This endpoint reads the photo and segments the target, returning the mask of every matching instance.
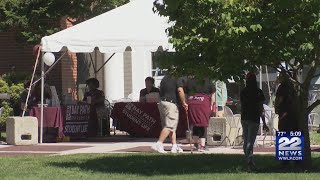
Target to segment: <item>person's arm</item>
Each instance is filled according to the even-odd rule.
[[[211,110],[213,110],[215,101],[215,93],[212,93],[211,96]]]
[[[269,127],[267,126],[265,116],[265,112],[263,107],[263,103],[261,103],[262,108],[261,113],[261,117],[263,124],[263,130],[267,131],[268,132],[269,131]]]
[[[259,110],[260,114],[263,124],[263,128],[265,131],[269,131],[269,129],[266,123],[265,116],[265,111],[263,105],[265,103],[263,103],[265,100],[265,98],[261,89],[260,93],[260,97],[259,101],[260,99],[259,106]]]
[[[140,92],[139,98],[139,102],[145,102],[146,100],[143,92],[143,88]]]
[[[84,96],[82,101],[85,102],[87,101],[88,92],[86,92],[85,91]]]
[[[188,104],[186,103],[186,99],[183,87],[178,87],[178,89],[177,89],[179,97],[183,107],[184,107],[185,110],[188,110]]]

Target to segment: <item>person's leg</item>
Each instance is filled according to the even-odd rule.
[[[242,131],[243,141],[243,149],[246,160],[248,159],[247,147],[248,139],[248,123],[245,121],[241,121],[242,127],[243,133]]]
[[[160,133],[158,141],[151,147],[153,150],[161,153],[167,153],[164,150],[163,143],[170,133],[170,129],[167,128],[166,119],[166,117],[168,113],[167,109],[166,104],[161,101],[158,105],[158,109],[160,114],[161,124],[163,128],[161,132]]]
[[[205,136],[205,127],[199,127],[201,128],[199,137],[200,139],[200,145],[203,147],[205,147],[205,141],[206,143]]]
[[[160,134],[158,141],[159,142],[163,143],[167,137],[171,134],[171,131],[167,128],[163,128]]]
[[[248,137],[246,151],[247,151],[248,163],[252,164],[253,162],[252,157],[253,159],[253,148],[256,138],[259,128],[259,124],[254,122],[248,122]]]
[[[195,142],[195,146],[198,150],[200,142],[199,141],[199,128],[196,126],[194,126],[193,129],[193,141]],[[187,138],[189,138],[188,136]]]
[[[203,127],[199,127],[200,129],[199,135],[200,141],[200,146],[198,150],[199,152],[203,152],[207,151],[206,147],[205,144],[206,146],[205,142],[206,144],[205,133],[205,129],[207,128]]]
[[[179,119],[179,111],[177,105],[173,103],[169,103],[168,101],[167,106],[167,111],[168,113],[166,117],[166,124],[169,129],[170,127],[171,134],[170,132],[172,147],[171,151],[172,153],[183,152],[183,150],[179,147],[177,146],[176,137],[176,130],[178,125]]]

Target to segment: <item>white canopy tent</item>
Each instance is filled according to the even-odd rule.
[[[105,70],[105,85],[106,97],[114,96],[117,98],[122,91],[118,89],[123,89],[123,66],[123,54],[129,46],[132,51],[132,79],[139,79],[139,82],[132,81],[132,91],[140,90],[144,85],[144,78],[152,73],[151,52],[157,51],[161,46],[163,50],[173,50],[172,45],[168,43],[168,37],[165,31],[169,26],[168,22],[168,18],[162,17],[154,13],[152,9],[154,0],[132,0],[129,3],[69,28],[61,31],[49,36],[43,37],[41,41],[41,52],[58,52],[65,48],[74,53],[86,53],[93,52],[97,47],[104,56],[106,61],[114,52],[115,54],[106,65]],[[40,143],[42,143],[43,111],[44,77],[44,62],[42,61],[42,66],[41,119]]]
[[[59,52],[63,47],[67,47],[70,52],[93,52],[95,47],[98,47],[101,53],[111,53],[124,52],[127,47],[131,47],[133,51],[137,48],[143,48],[150,51],[156,51],[160,45],[165,49],[171,49],[171,45],[168,42],[168,37],[165,30],[168,26],[168,19],[155,14],[152,9],[154,0],[134,0],[124,5],[93,18],[69,28],[49,36],[43,37],[41,41],[42,47],[42,51],[47,52]]]

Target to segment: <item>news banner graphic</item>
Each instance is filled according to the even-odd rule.
[[[304,136],[303,132],[299,131],[293,131],[287,132],[277,131],[276,134],[276,159],[280,161],[300,161],[304,160]]]

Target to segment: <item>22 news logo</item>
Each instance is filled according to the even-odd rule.
[[[282,161],[302,161],[304,158],[304,137],[302,132],[300,131],[293,131],[287,132],[277,131],[276,134],[276,156],[277,160]]]

